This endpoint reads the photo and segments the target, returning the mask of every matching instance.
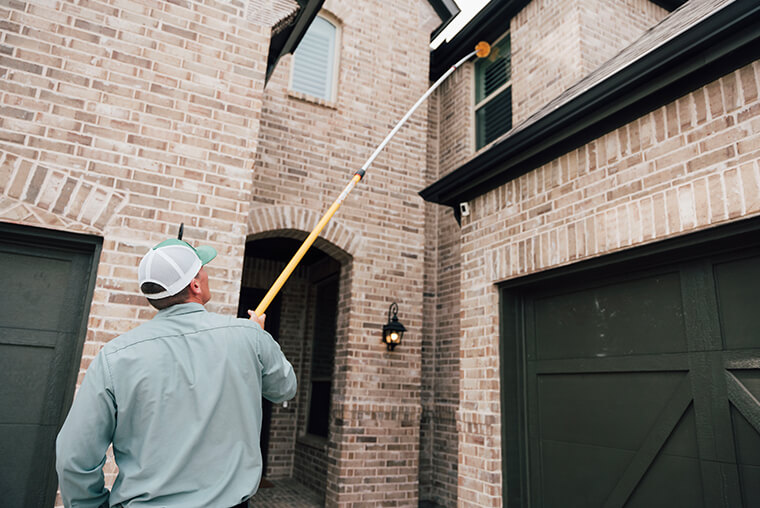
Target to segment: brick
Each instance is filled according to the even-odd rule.
[[[74,22],[74,26],[79,29],[87,31],[96,33],[110,38],[114,38],[117,34],[116,30],[102,25],[103,24],[92,23],[88,21],[81,19],[76,19]]]
[[[59,81],[63,81],[77,85],[83,87],[88,87],[90,84],[90,79],[86,76],[78,75],[74,73],[63,71],[59,69],[50,68],[46,71],[45,75],[50,78]]]
[[[740,96],[736,73],[732,73],[720,79],[722,85],[724,102],[724,108],[726,112],[732,112],[740,107],[740,101],[739,103]]]
[[[738,154],[742,155],[750,153],[755,153],[760,151],[760,133],[755,135],[747,136],[739,136],[738,133],[734,133],[735,135],[735,139],[739,139],[738,140],[736,145]]]
[[[66,154],[72,154],[76,151],[74,145],[68,143],[56,142],[44,138],[30,137],[28,142],[28,146],[41,149],[47,151],[51,151]]]
[[[27,110],[11,107],[0,107],[0,116],[5,117],[10,117],[17,118],[30,121],[34,118],[34,113],[31,111],[25,111]]]
[[[162,23],[161,28],[162,31],[181,37],[190,40],[196,40],[198,37],[198,32],[191,28],[190,30],[184,29],[164,23]]]
[[[723,188],[721,176],[715,174],[708,177],[708,188],[710,204],[710,222],[712,223],[723,219],[726,215],[725,194]]]
[[[84,102],[83,100],[65,96],[58,93],[45,90],[41,90],[39,96],[40,100],[76,109],[84,109]]]
[[[744,194],[745,209],[748,214],[756,211],[760,209],[760,180],[756,165],[752,163],[748,163],[741,166],[740,170],[741,180],[741,184]]]
[[[704,169],[723,164],[729,159],[735,156],[735,150],[733,146],[730,146],[725,148],[716,150],[713,151],[689,161],[686,166],[688,172],[695,172]]]
[[[38,165],[31,174],[31,179],[28,183],[25,194],[23,198],[26,202],[35,203],[48,172],[47,168]]]
[[[750,103],[756,101],[758,97],[758,84],[752,66],[750,65],[738,69],[741,89],[745,104],[746,103]]]
[[[700,89],[690,94],[694,100],[695,112],[696,117],[695,117],[697,125],[704,123],[707,119],[707,98],[704,89]]]
[[[723,98],[720,81],[716,81],[707,85],[705,88],[707,95],[709,112],[713,118],[719,117],[725,113]]]
[[[707,184],[706,179],[699,179],[694,182],[694,202],[696,209],[696,225],[702,225],[709,224],[709,219],[710,209],[708,197]]]
[[[43,67],[37,64],[23,61],[12,58],[2,55],[0,55],[0,67],[6,67],[12,69],[16,69],[21,71],[30,73],[35,74],[42,74]]]
[[[731,168],[724,173],[723,177],[725,189],[726,203],[729,218],[736,218],[742,215],[744,206],[743,199],[743,192],[741,186],[741,182],[737,168]]]
[[[4,130],[0,130],[0,141],[4,141],[12,143],[24,144],[26,139],[26,133],[23,133],[15,131]]]
[[[90,43],[96,45],[101,43],[101,36],[84,30],[73,28],[69,26],[62,25],[56,29],[56,33],[64,37],[76,39],[76,42]],[[69,47],[74,48],[75,47],[74,42]]]
[[[72,196],[72,193],[75,188],[77,183],[75,179],[71,178],[67,178],[63,187],[56,202],[51,211],[56,214],[62,214],[69,200]]]

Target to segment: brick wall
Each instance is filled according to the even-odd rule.
[[[432,481],[434,475],[433,464],[435,421],[433,405],[435,401],[435,334],[437,278],[437,225],[436,206],[426,202],[424,210],[426,220],[425,235],[425,243],[428,247],[424,254],[423,314],[421,352],[423,359],[421,377],[421,400],[422,410],[420,428],[420,439],[419,494],[421,502],[432,499],[433,495]],[[439,151],[439,95],[434,94],[427,100],[428,117],[427,138],[428,143],[426,180],[430,181],[436,174]]]
[[[342,283],[333,386],[331,436],[328,448],[327,499],[328,506],[416,504],[418,486],[422,304],[424,261],[424,206],[416,191],[424,186],[426,127],[426,110],[419,110],[384,150],[332,220],[322,238],[339,247],[351,258]],[[339,83],[335,102],[326,102],[287,91],[292,58],[283,58],[266,88],[260,142],[256,164],[252,213],[259,209],[271,210],[273,220],[252,225],[249,233],[295,229],[308,232],[392,127],[428,88],[428,35],[417,27],[429,20],[417,2],[371,0],[358,9],[354,1],[326,0],[324,7],[340,25]],[[399,303],[399,318],[408,329],[403,344],[390,353],[381,345],[380,334],[391,302]],[[384,425],[365,424],[365,414],[371,414]],[[306,225],[299,214],[314,216],[314,221]],[[341,241],[339,230],[358,241]],[[388,482],[390,476],[404,481]],[[277,216],[292,217],[291,223]],[[353,433],[363,431],[361,440]]]
[[[241,5],[228,2],[158,2],[153,9],[136,2],[92,2],[83,7],[69,3],[14,2],[0,11],[4,20],[2,68],[2,194],[0,208],[4,220],[100,234],[106,236],[90,326],[91,339],[101,343],[136,324],[144,307],[129,297],[137,292],[133,269],[143,251],[167,235],[175,234],[178,222],[186,221],[188,240],[212,243],[221,253],[210,269],[217,308],[229,307],[238,295],[245,204],[250,194],[251,164],[257,139],[268,29],[245,22],[240,16]]]
[[[649,0],[619,0],[613,3],[599,0],[578,3],[578,15],[580,22],[580,53],[583,77],[608,60],[669,14],[666,10]]]
[[[296,460],[293,475],[299,482],[324,496],[326,485],[328,464],[327,463],[327,440],[315,439],[308,437],[302,437],[299,441],[295,451]]]
[[[463,65],[446,80],[436,91],[433,95],[440,103],[438,116],[439,136],[437,143],[437,160],[433,162],[430,183],[455,169],[473,155],[475,146],[473,109],[474,105],[473,74],[473,63],[468,63]]]
[[[492,223],[463,217],[461,231],[449,210],[438,208],[428,212],[428,224],[436,236],[435,265],[430,286],[436,314],[425,330],[429,335],[436,375],[431,391],[430,419],[433,438],[431,465],[431,499],[443,506],[500,506],[501,498],[498,342],[494,339],[498,326],[498,296],[494,287],[492,258],[505,249],[494,249],[490,245],[510,243],[507,239],[520,232],[525,246],[539,240],[533,237],[538,214],[547,206],[548,196],[531,202],[535,208],[520,226],[498,221],[496,212],[488,216]],[[517,124],[622,49],[668,13],[648,0],[572,2],[537,0],[528,4],[503,30],[509,30],[512,44],[513,124]],[[429,151],[438,158],[431,162],[429,183],[457,168],[474,155],[474,131],[472,107],[473,66],[469,64],[459,69],[439,90],[435,98],[438,106],[431,106],[431,120],[439,123],[437,138],[432,136]],[[481,199],[491,204],[517,183],[510,183],[498,193]],[[509,258],[513,266],[531,262],[529,254]],[[499,210],[498,218],[509,216],[514,209]],[[447,451],[458,445],[458,458]],[[570,204],[577,196],[577,192],[563,200]],[[522,184],[521,192],[533,194],[531,189]],[[477,282],[486,277],[489,282],[485,285]],[[555,190],[550,196],[553,200],[560,192]],[[479,199],[469,204],[482,206]]]
[[[460,431],[459,502],[461,506],[501,506],[501,464],[499,455],[492,452],[500,447],[498,332],[498,298],[496,282],[760,214],[760,63],[755,62],[699,89],[472,201],[472,214],[462,222],[462,387],[458,425]]]
[[[426,222],[425,277],[423,331],[423,408],[421,430],[420,499],[441,506],[455,506],[457,497],[457,459],[458,441],[455,416],[459,398],[459,309],[460,287],[459,252],[460,230],[452,211],[428,203],[425,208]],[[441,110],[451,114],[447,108],[452,108],[462,116],[469,117],[464,97],[467,87],[461,86],[463,80],[471,79],[471,73],[463,72],[454,81],[443,84],[444,92],[433,94],[428,105],[428,182],[437,179],[440,159],[443,172],[450,168],[455,157],[447,140],[457,135],[466,140],[467,131],[457,132],[454,128],[444,133],[441,125],[453,126],[440,117]],[[459,147],[460,155],[467,152],[464,144]],[[440,157],[445,152],[448,157]]]
[[[213,296],[210,309],[235,312],[240,281],[247,208],[251,190],[251,167],[257,143],[270,26],[245,20],[243,1],[190,0],[146,2],[93,0],[86,2],[4,2],[0,14],[0,220],[98,235],[104,238],[79,379],[102,344],[155,314],[138,294],[135,268],[147,248],[176,233],[179,222],[186,222],[185,239],[214,246],[220,254],[208,268]],[[107,467],[107,482],[114,481],[115,468]]]
[[[512,50],[512,77],[513,125],[517,125],[567,88],[613,56],[666,16],[668,12],[648,0],[626,0],[611,2],[603,0],[569,1],[553,0],[531,1],[510,23]]]

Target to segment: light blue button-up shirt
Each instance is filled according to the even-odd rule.
[[[208,312],[199,303],[185,303],[159,311],[153,319],[106,344],[90,365],[56,443],[58,478],[65,507],[129,506],[136,507],[228,508],[240,503],[255,493],[262,473],[262,460],[259,444],[262,414],[261,395],[275,403],[291,399],[296,393],[296,379],[293,369],[272,337],[251,320],[233,318]],[[111,442],[119,472],[109,496],[102,470],[107,450]]]

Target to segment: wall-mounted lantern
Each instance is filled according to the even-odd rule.
[[[403,324],[398,321],[397,312],[398,314],[398,307],[395,302],[390,305],[388,313],[388,323],[383,326],[383,342],[387,344],[388,351],[391,351],[401,342],[403,335],[406,330]]]

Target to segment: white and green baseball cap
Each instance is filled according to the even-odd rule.
[[[185,241],[172,238],[160,243],[147,252],[141,261],[138,270],[138,277],[140,286],[147,282],[159,285],[164,291],[152,294],[144,294],[148,299],[160,299],[175,295],[184,289],[197,274],[200,268],[216,257],[217,253],[214,248],[207,246],[193,247]]]

